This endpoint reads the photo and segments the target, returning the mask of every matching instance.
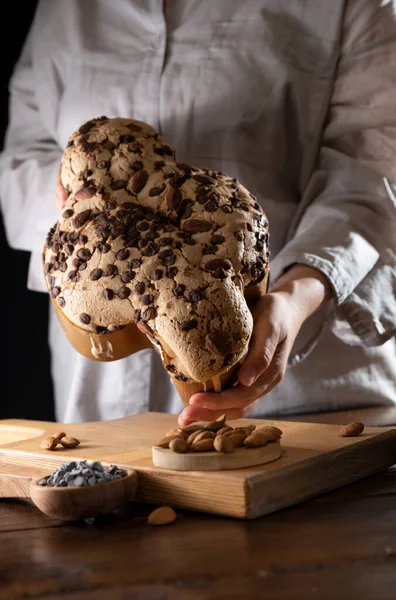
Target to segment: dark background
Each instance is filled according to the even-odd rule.
[[[0,214],[0,245],[2,272],[0,287],[0,309],[3,323],[1,341],[0,375],[2,384],[0,395],[0,418],[20,418],[46,420],[54,420],[52,388],[50,373],[49,351],[47,342],[48,298],[46,294],[27,290],[27,276],[29,260],[29,253],[22,251],[12,250],[8,245],[2,219]],[[4,137],[8,119],[8,82],[24,41],[33,17],[37,2],[30,1],[22,3],[14,3],[14,8],[7,7],[7,34],[2,36],[1,61],[0,122],[1,148],[3,147]],[[12,202],[12,198],[8,198],[7,202]]]

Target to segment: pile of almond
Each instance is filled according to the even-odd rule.
[[[241,447],[252,448],[264,446],[268,443],[278,441],[282,435],[282,431],[278,428],[274,426],[264,426],[257,428],[254,424],[234,428],[228,425],[225,421],[225,415],[215,421],[202,424],[196,423],[183,427],[171,429],[165,433],[167,434],[157,442],[156,446],[163,448],[168,448],[174,452],[178,453],[193,452],[204,452],[215,451],[225,453],[233,452],[235,448]]]

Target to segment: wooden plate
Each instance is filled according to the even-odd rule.
[[[152,459],[155,466],[167,469],[182,471],[203,471],[226,470],[244,468],[263,464],[274,461],[281,456],[281,446],[280,442],[271,442],[265,446],[256,448],[237,448],[232,453],[208,452],[198,452],[178,453],[156,446],[152,446]]]

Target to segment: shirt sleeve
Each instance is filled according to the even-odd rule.
[[[352,0],[346,3],[340,57],[328,113],[319,149],[317,165],[304,192],[301,204],[290,239],[273,261],[272,274],[276,277],[294,263],[302,263],[316,268],[326,275],[333,287],[335,301],[330,310],[324,312],[335,334],[346,343],[373,346],[381,345],[396,334],[396,67],[396,16],[392,2],[376,0]]]
[[[35,94],[35,76],[31,56],[31,31],[28,36],[9,82],[9,119],[2,151],[0,155],[0,203],[7,240],[12,249],[28,251],[32,253],[30,264],[29,288],[43,291],[46,289],[41,267],[41,256],[47,233],[59,215],[54,203],[56,178],[62,154],[61,148],[45,126]]]

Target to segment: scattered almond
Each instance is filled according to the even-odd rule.
[[[167,506],[163,506],[154,510],[149,514],[148,519],[148,523],[152,525],[164,525],[169,524],[175,521],[177,517],[176,513],[171,507]]]
[[[179,437],[174,438],[169,444],[169,449],[177,453],[183,453],[187,451],[188,449],[188,445],[187,441],[183,438]]]
[[[214,440],[213,443],[214,449],[218,452],[227,453],[231,453],[234,449],[234,445],[231,439],[228,437],[224,435],[217,435]]]
[[[48,437],[41,441],[40,446],[42,448],[50,451],[55,450],[56,447],[58,443],[58,440],[52,436],[48,436]]]
[[[60,441],[61,445],[66,448],[73,448],[77,447],[80,443],[80,442],[77,438],[70,436],[64,436]]]
[[[352,437],[360,435],[363,432],[364,428],[364,424],[359,422],[354,422],[342,427],[341,428],[339,432],[339,436],[344,437]]]
[[[65,432],[57,432],[53,434],[52,433],[52,437],[58,441],[56,442],[60,442],[61,439],[67,436]]]

